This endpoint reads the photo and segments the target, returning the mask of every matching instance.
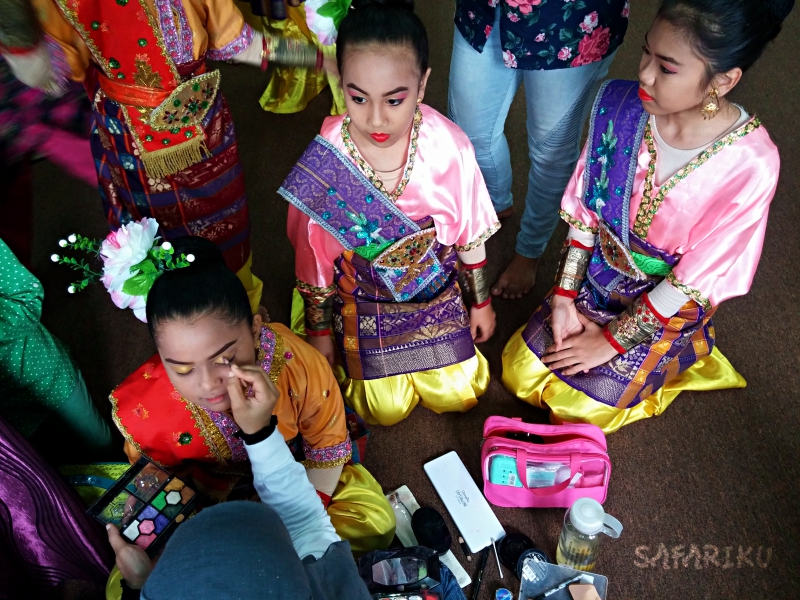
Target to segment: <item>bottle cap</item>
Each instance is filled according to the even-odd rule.
[[[602,506],[595,500],[588,498],[582,498],[575,501],[570,510],[570,520],[577,530],[586,535],[593,535],[603,531],[605,514]]]
[[[496,591],[495,598],[497,600],[513,600],[513,595],[511,591],[505,588],[500,588]]]

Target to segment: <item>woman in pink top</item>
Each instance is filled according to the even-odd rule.
[[[404,419],[419,402],[436,412],[469,410],[486,389],[489,378],[488,364],[473,344],[487,340],[494,331],[494,316],[484,272],[486,261],[483,243],[500,227],[468,138],[458,127],[430,107],[421,104],[428,75],[428,42],[424,27],[413,11],[413,2],[405,0],[356,1],[340,25],[337,53],[348,112],[344,117],[329,117],[279,191],[289,202],[288,234],[296,251],[296,322],[302,321],[310,343],[335,363],[334,337],[340,359],[339,378],[346,401],[368,422],[390,425]],[[461,260],[471,310],[466,310],[457,278],[457,261]]]
[[[610,433],[631,422],[663,412],[680,391],[744,387],[745,382],[716,347],[712,316],[720,302],[748,292],[760,257],[769,207],[778,182],[779,154],[761,122],[724,98],[779,31],[781,22],[793,5],[793,0],[750,0],[733,4],[724,0],[665,0],[646,38],[638,82],[612,81],[602,86],[593,108],[588,143],[562,200],[562,217],[571,225],[554,289],[527,324],[512,337],[503,354],[503,384],[525,402],[551,410],[551,421],[592,422]]]

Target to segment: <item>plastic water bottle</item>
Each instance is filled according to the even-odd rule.
[[[557,549],[556,558],[557,564],[583,571],[593,571],[602,539],[601,533],[613,538],[618,538],[623,528],[622,524],[615,518],[605,513],[603,507],[595,500],[588,498],[582,498],[575,501],[570,509],[565,513],[564,522]]]
[[[415,546],[417,543],[415,535],[412,528],[412,518],[410,513],[406,507],[400,499],[399,494],[394,493],[389,496],[389,503],[396,517],[396,534],[405,547]]]

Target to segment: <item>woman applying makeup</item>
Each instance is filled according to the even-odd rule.
[[[368,422],[391,425],[405,418],[418,403],[436,412],[465,411],[473,407],[489,383],[488,363],[474,346],[491,338],[495,319],[484,271],[486,263],[484,242],[500,227],[468,138],[457,126],[422,102],[429,73],[427,33],[408,0],[355,0],[338,30],[337,57],[348,113],[344,116],[328,118],[279,191],[290,203],[287,231],[295,250],[297,283],[293,315],[297,329],[304,329],[310,343],[334,364],[341,359],[336,371],[346,402]],[[467,311],[457,279],[459,259],[471,308]]]
[[[234,273],[227,269],[221,252],[210,242],[196,236],[175,239],[172,246],[178,254],[193,255],[192,265],[160,273],[147,294],[146,310],[147,324],[159,351],[110,394],[113,420],[125,438],[125,451],[132,464],[143,454],[161,466],[188,470],[203,493],[219,501],[253,494],[250,486],[235,487],[251,473],[246,450],[229,410],[228,374],[234,364],[241,378],[269,377],[280,393],[274,412],[278,429],[297,459],[303,461],[308,477],[323,502],[337,532],[358,554],[388,546],[394,534],[395,517],[377,482],[358,461],[358,438],[351,441],[349,429],[356,433],[355,414],[346,415],[338,385],[325,359],[281,324],[264,322],[260,314],[252,315],[245,289]]]
[[[570,226],[555,286],[528,323],[513,336],[503,352],[503,381],[509,391],[537,407],[550,409],[552,422],[591,422],[610,433],[629,423],[662,413],[681,391],[745,387],[745,382],[716,347],[712,316],[721,302],[748,293],[761,255],[770,203],[775,193],[779,172],[779,154],[760,120],[726,98],[778,32],[794,0],[665,0],[645,38],[638,82],[613,81],[603,86],[594,104],[588,143],[563,197],[561,216]]]

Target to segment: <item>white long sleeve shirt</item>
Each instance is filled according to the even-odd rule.
[[[294,459],[282,436],[276,429],[268,438],[256,444],[245,445],[252,467],[255,488],[263,503],[275,510],[287,528],[298,556],[301,560],[309,556],[319,559],[323,556],[331,545],[341,540],[332,525],[329,517],[315,489],[308,479],[304,467]]]

